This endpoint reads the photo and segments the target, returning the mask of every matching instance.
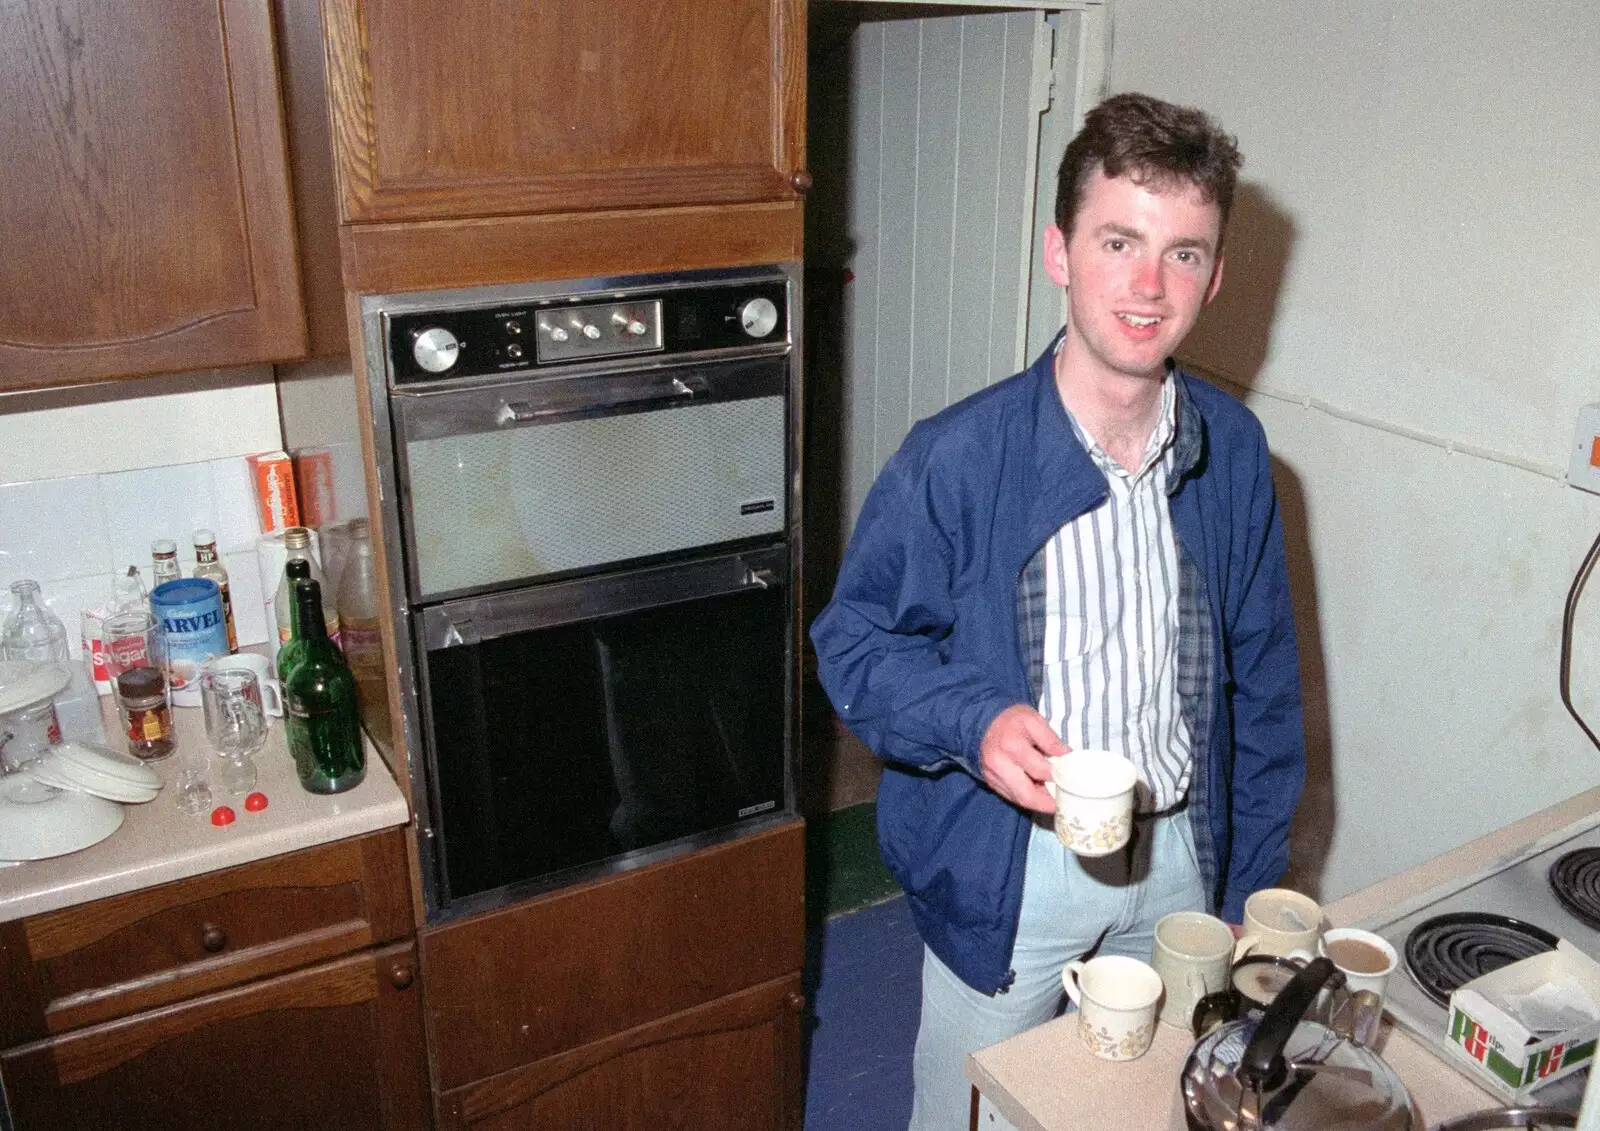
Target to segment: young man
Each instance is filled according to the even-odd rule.
[[[1282,537],[1263,430],[1246,408],[1168,361],[1221,283],[1223,234],[1240,160],[1233,141],[1203,113],[1129,93],[1093,109],[1060,164],[1054,225],[1045,232],[1044,268],[1068,294],[1068,321],[1053,345],[1029,369],[918,424],[880,474],[861,512],[832,600],[811,628],[822,681],[841,717],[888,765],[878,795],[878,832],[886,862],[905,888],[925,946],[922,1015],[915,1057],[914,1131],[968,1126],[965,1055],[1053,1017],[1061,1008],[1061,966],[1092,951],[1150,958],[1154,922],[1171,910],[1207,908],[1238,922],[1246,895],[1277,882],[1288,862],[1287,832],[1305,774],[1299,672]],[[1050,759],[1075,747],[1124,752],[1141,770],[1134,842],[1114,857],[1082,859],[1063,848],[1051,829]]]

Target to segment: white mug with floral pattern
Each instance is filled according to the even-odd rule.
[[[1134,764],[1122,755],[1103,750],[1081,749],[1051,759],[1052,778],[1044,783],[1056,804],[1055,829],[1062,844],[1075,853],[1085,856],[1103,856],[1119,850],[1130,841],[1135,788],[1139,778]]]
[[[1061,975],[1067,995],[1077,1007],[1077,1030],[1081,1042],[1094,1056],[1113,1061],[1130,1061],[1142,1055],[1150,1048],[1156,1027],[1158,1003],[1164,986],[1160,976],[1149,964],[1130,957],[1111,955],[1069,962]]]

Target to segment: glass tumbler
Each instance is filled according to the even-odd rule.
[[[259,680],[253,671],[236,668],[214,670],[207,668],[201,674],[201,696],[207,736],[219,759],[217,770],[218,783],[229,795],[243,795],[254,787],[257,777],[253,756],[265,742],[267,731],[267,717],[263,706]]]

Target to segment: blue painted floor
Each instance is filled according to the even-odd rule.
[[[910,1114],[912,1093],[911,1061],[919,1015],[922,947],[903,896],[836,917],[808,936],[807,977],[810,1006],[807,1029],[805,1131],[905,1131]]]

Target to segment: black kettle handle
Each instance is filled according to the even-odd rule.
[[[1291,1035],[1325,984],[1337,978],[1336,985],[1345,979],[1330,959],[1319,957],[1306,964],[1277,994],[1256,1028],[1240,1062],[1238,1074],[1241,1083],[1259,1090],[1271,1090],[1281,1086],[1287,1071],[1282,1053]]]

